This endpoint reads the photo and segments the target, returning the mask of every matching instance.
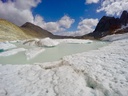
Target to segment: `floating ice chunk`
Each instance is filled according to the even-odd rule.
[[[1,42],[0,45],[0,49],[6,50],[9,49],[16,48],[17,46],[8,42]]]
[[[27,49],[21,48],[16,48],[18,49],[14,49],[0,53],[0,56],[8,56],[16,54],[19,52],[25,51]]]
[[[42,46],[50,47],[55,46],[59,44],[58,42],[52,39],[48,38],[43,38],[45,39],[34,39],[25,41],[23,44],[31,46],[35,46],[44,47]]]
[[[42,52],[46,50],[43,48],[37,47],[39,48],[34,48],[26,50],[25,55],[26,53],[27,59],[27,60],[31,59],[35,57]]]
[[[85,44],[83,43],[87,44],[88,43],[92,43],[93,41],[92,40],[88,40],[76,39],[60,39],[62,40],[57,40],[61,43],[72,43]]]
[[[43,46],[49,47],[56,46],[60,43],[54,40],[49,38],[44,38],[46,39],[42,39],[38,41],[38,46],[42,47]]]

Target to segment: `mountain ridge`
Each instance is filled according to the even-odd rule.
[[[92,34],[94,37],[95,38],[101,38],[108,35],[114,34],[123,33],[127,32],[128,30],[126,32],[128,22],[128,13],[125,9],[125,12],[124,10],[119,18],[118,18],[107,16],[103,16],[100,20],[95,29],[92,33]],[[117,31],[123,27],[121,26],[126,26],[126,28],[123,29],[119,31]]]
[[[127,11],[123,11],[120,17],[121,18],[117,18],[108,16],[103,16],[100,20],[95,29],[93,32],[82,36],[63,36],[55,35],[48,31],[44,29],[43,29],[40,27],[29,22],[27,22],[21,26],[18,26],[6,20],[2,19],[0,19],[0,41],[16,40],[20,39],[20,40],[36,38],[44,38],[49,37],[53,39],[58,39],[69,38],[86,39],[98,39],[104,37],[108,35],[116,34],[120,34],[128,32],[128,13]]]

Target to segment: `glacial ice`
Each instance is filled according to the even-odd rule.
[[[128,38],[125,38],[125,39],[114,41],[110,44],[97,50],[90,51],[68,56],[66,56],[61,60],[57,62],[53,62],[43,63],[31,65],[9,65],[11,64],[5,65],[0,64],[0,96],[128,96],[128,43]],[[116,39],[116,36],[112,37]]]
[[[34,48],[26,50],[25,55],[26,53],[27,60],[29,60],[35,57],[39,54],[43,52],[44,50],[45,52],[45,49],[40,47],[36,47],[38,48]]]
[[[0,49],[6,50],[9,49],[16,48],[17,46],[8,42],[0,42]]]
[[[7,51],[2,52],[1,51],[0,56],[10,56],[18,53],[19,52],[25,51],[27,49],[21,48],[16,48],[18,49],[14,49]]]

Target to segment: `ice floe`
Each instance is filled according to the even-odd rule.
[[[39,54],[43,52],[44,50],[45,52],[45,49],[40,47],[36,47],[38,48],[34,48],[26,50],[25,55],[26,53],[27,60],[29,60],[35,57]]]
[[[6,50],[9,49],[16,48],[17,46],[8,42],[0,42],[0,49]]]
[[[45,38],[43,39],[38,39],[28,40],[23,43],[23,44],[31,46],[35,46],[44,47],[51,47],[56,46],[60,43],[55,40],[49,38]]]
[[[58,39],[57,41],[60,43],[74,43],[83,44],[86,43],[84,44],[88,43],[92,43],[93,41],[92,40],[88,40],[76,39]]]
[[[52,39],[48,38],[43,38],[45,39],[40,39],[38,42],[38,46],[41,46],[39,47],[44,46],[49,47],[56,46],[60,43]]]
[[[7,51],[2,52],[1,51],[0,56],[10,56],[18,53],[19,52],[25,51],[27,49],[21,48],[16,48],[18,49],[14,49]]]

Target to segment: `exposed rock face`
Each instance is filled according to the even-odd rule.
[[[127,11],[123,11],[123,12],[120,18],[121,22],[122,25],[126,26],[128,22],[128,12]]]
[[[125,26],[128,24],[128,12],[127,11],[123,11],[123,12],[120,18],[111,17],[107,16],[103,16],[100,20],[96,27],[96,28],[92,34],[94,37],[95,38],[100,38],[106,36],[106,35],[115,34],[115,32],[120,33],[120,32],[125,33],[123,32],[124,28],[122,31],[119,32],[114,30],[120,29],[122,26],[122,25]]]
[[[111,17],[103,16],[99,22],[94,32],[93,32],[95,37],[100,37],[104,36],[108,34],[111,34],[111,31],[115,31],[113,30],[120,28],[121,26],[120,20],[117,18]]]

